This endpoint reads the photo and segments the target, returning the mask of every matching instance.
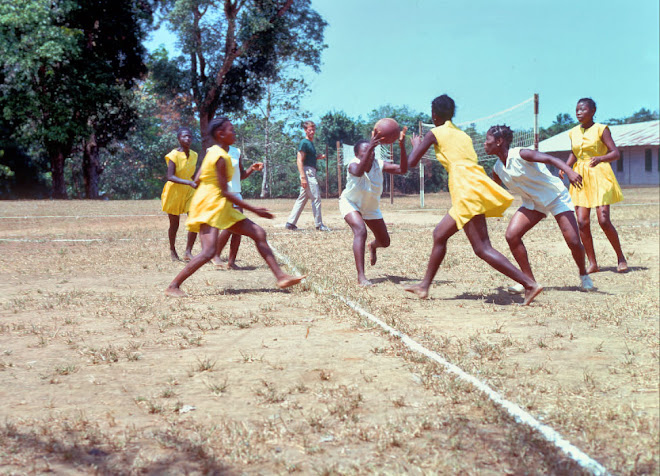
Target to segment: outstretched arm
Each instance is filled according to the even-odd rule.
[[[408,163],[408,169],[416,166],[426,152],[432,145],[437,144],[437,141],[434,134],[429,131],[420,142],[419,137],[413,134],[413,149],[407,161]]]
[[[520,149],[520,156],[525,160],[531,162],[543,163],[548,165],[552,165],[558,169],[566,175],[571,184],[578,188],[582,188],[582,176],[573,171],[571,167],[560,159],[550,155],[531,149]]]
[[[255,207],[243,200],[239,199],[236,194],[228,192],[226,165],[224,160],[221,156],[216,163],[216,172],[218,180],[218,183],[224,197],[230,202],[237,206],[248,210],[264,218],[274,218],[274,215],[265,208],[259,207]]]
[[[250,165],[247,170],[244,170],[242,162],[242,153],[239,158],[240,180],[244,180],[250,176],[254,171],[259,171],[263,170],[263,163],[259,162],[256,162]]]
[[[398,164],[391,162],[384,163],[383,167],[383,171],[388,173],[395,174],[400,174],[402,175],[407,173],[408,167],[407,152],[405,146],[405,139],[407,130],[407,126],[404,126],[400,134],[399,140],[400,154],[400,164]]]

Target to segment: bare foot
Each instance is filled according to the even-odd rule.
[[[223,263],[221,259],[217,259],[217,261],[214,257],[211,261],[212,264],[217,268],[219,268],[223,266]]]
[[[599,272],[599,268],[597,264],[595,263],[590,263],[589,266],[586,271],[587,271],[587,274],[591,274],[594,273]]]
[[[369,287],[373,286],[373,283],[367,279],[365,278],[361,279],[359,279],[358,282],[359,286],[364,287]]]
[[[278,288],[283,289],[290,287],[299,283],[306,278],[306,275],[302,276],[296,276],[286,275],[278,280],[276,284]]]
[[[417,284],[417,285],[406,286],[405,285],[403,289],[408,292],[416,294],[421,299],[426,299],[428,296],[428,288],[424,288],[421,284]]]
[[[543,291],[543,287],[537,283],[536,283],[530,288],[525,290],[525,296],[523,304],[524,306],[528,305]]]
[[[171,261],[176,262],[180,261],[180,259],[176,251],[175,250],[171,250]]]
[[[183,259],[184,262],[188,262],[192,260],[193,256],[191,252],[190,251],[186,251],[186,252]]]
[[[234,263],[227,263],[226,268],[226,269],[231,270],[239,270],[240,268]]]
[[[177,287],[168,287],[164,292],[166,296],[180,298],[187,297],[187,294]]]
[[[626,260],[625,259],[623,260],[618,262],[617,271],[619,273],[626,273],[628,270],[628,265]]]
[[[377,260],[376,247],[374,246],[374,242],[370,242],[369,245],[370,261],[370,265],[373,266],[376,264]]]

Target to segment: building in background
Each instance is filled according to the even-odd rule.
[[[621,154],[621,158],[611,164],[620,185],[660,185],[660,159],[659,155],[660,143],[660,120],[639,123],[618,125],[610,125],[609,127],[614,141]],[[539,143],[539,151],[558,157],[565,161],[569,158],[571,147],[568,130]]]

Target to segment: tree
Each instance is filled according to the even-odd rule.
[[[211,144],[210,138],[206,137],[207,126],[218,110],[229,113],[241,110],[246,102],[256,102],[264,96],[267,80],[278,80],[279,64],[290,62],[307,66],[318,73],[321,52],[324,47],[323,34],[326,23],[315,10],[311,8],[309,0],[165,0],[167,22],[178,37],[178,44],[184,55],[171,62],[179,71],[179,77],[191,94],[198,114],[205,148]]]
[[[87,156],[85,168],[88,193],[93,196],[100,169],[96,160],[99,145],[103,145],[107,137],[124,133],[133,115],[127,107],[126,94],[134,79],[144,73],[142,38],[152,12],[148,0],[37,0],[30,2],[7,0],[0,5],[0,68],[2,79],[0,102],[5,118],[12,126],[20,143],[42,145],[49,157],[54,198],[65,198],[64,164],[76,145],[83,141]]]
[[[658,111],[652,111],[645,108],[641,108],[640,110],[634,113],[630,116],[626,117],[622,119],[610,119],[604,123],[611,125],[628,124],[658,120],[659,116]]]
[[[556,117],[551,126],[547,128],[540,128],[539,133],[539,140],[544,140],[574,127],[577,123],[570,114],[566,113],[559,113]]]

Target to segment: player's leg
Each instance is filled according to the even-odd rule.
[[[228,269],[238,269],[235,263],[242,236],[237,234],[232,234],[230,244],[230,248],[227,266]]]
[[[575,211],[581,240],[585,249],[585,253],[589,262],[589,266],[587,268],[587,274],[598,272],[599,270],[596,259],[592,236],[590,226],[590,208],[576,206]]]
[[[195,256],[188,262],[184,268],[174,279],[165,291],[165,294],[175,297],[183,297],[187,295],[180,289],[180,285],[196,271],[213,257],[216,248],[217,238],[219,230],[206,224],[202,224],[199,233],[202,249],[200,253]]]
[[[186,249],[184,257],[184,261],[189,261],[193,258],[192,251],[195,242],[197,237],[197,233],[192,232],[188,232],[187,236],[187,240]]]
[[[218,240],[216,246],[216,250],[214,255],[212,261],[215,266],[221,266],[221,254],[229,239],[232,234],[227,230],[221,230],[218,236]]]
[[[585,262],[585,249],[580,239],[578,225],[574,213],[570,211],[567,211],[554,216],[565,240],[572,254],[574,260],[579,270],[580,276],[588,275]]]
[[[521,284],[525,287],[525,296],[523,304],[526,305],[530,304],[534,299],[543,289],[536,281],[525,274],[513,265],[507,258],[492,247],[489,238],[487,228],[486,219],[484,215],[477,215],[470,220],[464,227],[465,232],[477,256],[485,261],[492,267],[501,273]]]
[[[322,231],[331,231],[323,224],[321,206],[321,194],[316,175],[315,169],[311,168],[307,174],[308,180],[308,188],[312,204],[312,210],[316,229]]]
[[[375,219],[365,220],[365,222],[374,235],[374,240],[369,243],[370,261],[371,266],[375,265],[377,261],[377,248],[386,248],[390,246],[390,238],[384,219],[380,218],[381,219]]]
[[[299,283],[306,276],[294,276],[286,274],[282,271],[273,254],[272,250],[268,244],[265,231],[255,223],[248,219],[244,219],[234,224],[228,229],[233,233],[247,236],[255,242],[257,249],[266,262],[276,278],[278,288],[285,288]]]
[[[168,237],[169,239],[171,258],[172,261],[181,261],[176,251],[175,245],[177,232],[179,227],[179,215],[168,214],[169,222]]]
[[[622,250],[617,231],[613,225],[610,218],[610,206],[608,205],[598,206],[596,210],[599,223],[602,229],[613,248],[617,256],[618,263],[617,272],[626,272],[628,268],[627,262]]]
[[[417,294],[420,298],[424,299],[428,296],[429,288],[446,253],[446,247],[448,239],[458,231],[455,221],[448,213],[435,228],[433,234],[433,246],[425,275],[422,281],[415,285],[403,287],[407,291]]]
[[[528,257],[527,251],[522,239],[525,234],[545,217],[545,214],[538,211],[529,209],[524,207],[520,207],[513,216],[507,228],[505,237],[512,253],[522,272],[533,280],[535,280]]]
[[[358,283],[363,286],[369,286],[373,284],[366,278],[364,270],[365,248],[367,233],[365,222],[359,212],[355,211],[345,214],[344,219],[350,227],[354,235],[353,244],[353,250],[358,278]]]

